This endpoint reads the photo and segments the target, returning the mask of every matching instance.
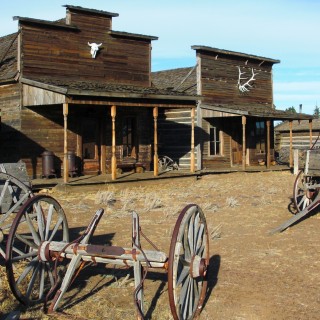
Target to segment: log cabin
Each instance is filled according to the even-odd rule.
[[[288,163],[290,158],[291,149],[298,150],[299,162],[302,164],[305,156],[304,151],[313,148],[320,148],[320,119],[313,119],[312,122],[307,120],[297,121],[292,122],[288,121],[285,121],[275,126],[275,150],[278,155],[281,162]]]
[[[279,63],[279,60],[248,54],[204,46],[195,45],[191,47],[196,52],[196,63],[194,67],[165,70],[152,73],[153,84],[158,88],[171,88],[192,95],[198,95],[202,97],[198,102],[196,113],[197,134],[195,148],[198,169],[208,169],[238,167],[240,171],[248,166],[264,164],[269,168],[275,157],[274,142],[274,120],[300,120],[305,119],[312,121],[312,116],[304,114],[294,114],[276,109],[273,100],[273,65]],[[162,110],[166,114],[161,118],[185,121],[187,115],[175,110]],[[164,144],[164,152],[175,159],[180,159],[177,150],[172,150],[168,144]],[[159,126],[159,137],[163,134],[162,130]],[[167,131],[167,141],[172,140]]]
[[[156,88],[151,81],[151,43],[158,37],[112,30],[112,20],[119,14],[76,6],[66,5],[66,18],[56,21],[52,21],[23,17],[14,17],[18,22],[18,32],[0,38],[0,105],[2,120],[0,162],[10,162],[25,161],[28,173],[32,178],[49,177],[48,170],[55,175],[62,175],[67,183],[70,175],[70,159],[76,159],[77,165],[73,164],[72,175],[76,169],[82,174],[112,173],[112,179],[116,179],[117,168],[138,168],[142,170],[153,170],[158,175],[158,116],[167,112],[162,110],[170,109],[179,110],[187,115],[188,145],[184,151],[190,161],[187,165],[193,172],[195,165],[194,143],[196,106],[199,97],[177,90]],[[54,161],[45,162],[50,156]]]

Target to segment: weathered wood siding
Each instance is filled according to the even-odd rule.
[[[191,157],[191,109],[159,109],[158,128],[158,138],[159,148],[158,152],[160,156],[168,156],[174,160],[178,164],[180,168],[186,169],[190,169]],[[200,128],[195,127],[195,161],[197,164],[197,150],[196,146],[200,143]],[[197,112],[195,115],[195,126],[197,122]]]
[[[23,57],[22,64],[22,73],[25,78],[35,79],[48,77],[53,78],[63,78],[64,81],[76,79],[86,81],[98,81],[109,82],[115,84],[131,84],[145,86],[150,85],[150,40],[125,38],[120,36],[115,36],[108,33],[111,27],[111,18],[92,14],[78,13],[71,13],[71,23],[77,26],[80,30],[57,28],[44,25],[27,23],[22,21],[20,23],[22,31],[22,44],[21,48]],[[88,42],[103,43],[95,59],[91,58],[90,49]]]
[[[21,157],[26,164],[29,174],[34,177],[41,177],[42,173],[42,153],[47,150],[54,153],[54,168],[57,174],[60,175],[64,156],[64,130],[62,105],[58,105],[54,106],[45,106],[30,108],[22,108],[21,115],[22,121],[21,130],[23,134],[21,137],[21,143],[23,144],[23,148],[21,148]],[[68,139],[68,150],[76,151],[76,140],[74,124],[75,120],[74,111],[69,109],[68,124],[69,130],[67,131]]]
[[[201,94],[205,97],[202,103],[227,104],[253,104],[272,107],[272,64],[266,62],[261,65],[261,61],[222,54],[217,55],[213,53],[205,52],[200,52],[197,57],[201,59]],[[245,74],[241,76],[250,78],[252,74],[252,68],[256,74],[253,86],[249,93],[241,93],[237,86],[239,75],[238,67],[241,67],[241,72],[245,72]]]
[[[16,162],[21,160],[20,149],[20,139],[21,135],[20,130],[21,126],[20,107],[20,84],[10,84],[8,85],[4,85],[0,87],[0,99],[1,121],[0,143],[1,147],[0,158],[0,163],[11,162]]]
[[[64,103],[66,99],[64,95],[47,90],[42,89],[38,88],[28,85],[22,85],[23,89],[23,106],[34,106],[38,105],[39,106],[43,105],[56,104],[60,104]]]

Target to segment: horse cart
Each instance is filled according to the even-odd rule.
[[[27,172],[26,167],[24,163],[2,163],[0,166],[0,257],[5,258],[5,245],[8,232],[15,216],[21,207],[29,198],[33,197],[32,187]]]
[[[298,174],[294,183],[293,194],[293,200],[297,213],[290,219],[272,231],[271,233],[280,232],[297,222],[319,206],[320,202],[320,148],[313,148],[305,151],[305,164],[303,169]]]
[[[42,194],[30,198],[23,204],[16,215],[9,231],[6,249],[6,269],[8,281],[13,294],[21,303],[28,305],[45,301],[48,306],[48,314],[57,310],[68,288],[84,265],[88,263],[95,263],[116,265],[133,269],[134,281],[134,290],[133,294],[138,318],[144,319],[144,302],[143,293],[145,280],[149,269],[163,269],[167,271],[168,280],[169,305],[174,319],[192,319],[197,318],[201,310],[205,299],[207,284],[207,271],[209,263],[209,255],[208,232],[205,217],[200,207],[194,204],[188,205],[181,211],[174,228],[168,257],[154,246],[155,250],[146,250],[142,248],[141,240],[143,236],[152,244],[142,231],[139,222],[139,217],[136,212],[132,212],[132,228],[131,245],[127,248],[106,245],[90,244],[92,236],[103,214],[103,209],[97,210],[85,231],[80,237],[72,241],[69,240],[69,230],[65,212],[56,199],[50,196]]]

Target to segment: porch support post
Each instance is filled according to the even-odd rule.
[[[310,141],[310,148],[311,148],[313,144],[312,135],[312,119],[309,119],[309,127]]]
[[[290,137],[289,154],[289,165],[291,169],[293,166],[293,142],[292,129],[293,121],[291,120],[289,120]]]
[[[64,103],[63,106],[64,125],[64,154],[63,169],[63,173],[64,183],[67,183],[69,180],[69,173],[67,152],[68,152],[67,130],[67,126],[68,108],[68,103]]]
[[[194,137],[195,137],[194,133],[195,125],[195,110],[194,106],[191,110],[191,157],[190,172],[193,173],[195,172],[195,149],[194,145],[195,145],[194,141],[195,141]]]
[[[157,119],[158,117],[158,107],[154,107],[153,109],[154,125],[154,176],[157,177],[159,172],[158,165],[158,127]]]
[[[105,116],[105,112],[103,112],[101,118],[100,136],[101,146],[101,155],[100,162],[101,174],[106,174],[106,151],[105,132],[105,125],[106,121]]]
[[[270,142],[271,138],[270,133],[270,120],[268,120],[266,121],[267,131],[267,160],[266,158],[267,162],[267,169],[271,168],[270,167],[271,158],[270,149]]]
[[[116,131],[115,126],[116,110],[116,106],[114,105],[112,106],[111,107],[112,126],[112,153],[111,164],[111,168],[112,180],[116,180],[116,169],[117,165],[116,158]]]
[[[244,171],[246,168],[246,117],[244,116],[242,116],[242,167]]]

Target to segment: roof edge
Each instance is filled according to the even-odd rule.
[[[65,29],[74,30],[79,30],[77,26],[64,24],[59,23],[46,20],[37,19],[24,17],[16,16],[15,17],[14,15],[13,20],[17,20],[20,22],[34,24],[47,26],[55,28]]]
[[[109,32],[108,30],[108,34],[112,35],[110,36],[115,36],[127,38],[141,39],[144,40],[158,40],[158,38],[159,37],[146,35],[131,33],[119,31],[110,30]]]
[[[224,54],[232,56],[236,56],[250,59],[254,59],[256,60],[269,62],[274,64],[276,63],[280,63],[280,60],[249,54],[233,51],[206,46],[198,45],[194,45],[190,47],[194,50],[199,51],[209,52],[219,54]]]
[[[113,17],[118,17],[119,15],[118,13],[114,13],[100,10],[86,8],[79,6],[68,5],[62,5],[68,9],[72,9],[70,10],[76,11],[88,13],[94,14],[102,16]]]
[[[52,85],[46,84],[42,82],[37,81],[25,78],[22,77],[20,80],[22,84],[30,85],[38,88],[47,90],[66,95],[68,91],[69,90],[65,88]]]

